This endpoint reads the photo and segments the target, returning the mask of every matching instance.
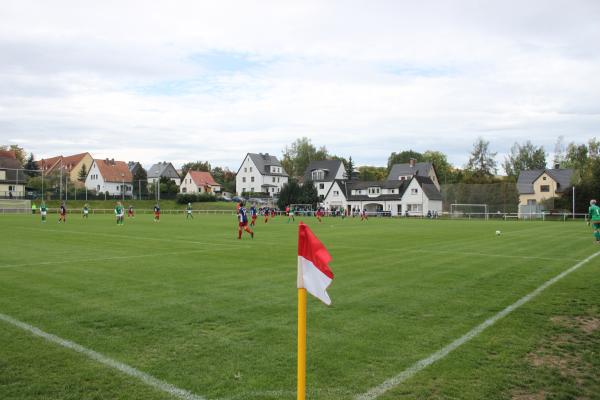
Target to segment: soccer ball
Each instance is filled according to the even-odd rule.
[[[501,231],[500,230],[496,230],[496,232],[495,232],[497,236],[500,236],[501,235]]]

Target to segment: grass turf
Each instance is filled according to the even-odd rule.
[[[99,352],[208,399],[291,399],[295,397],[296,229],[284,216],[257,226],[255,240],[246,235],[238,242],[235,216],[201,215],[187,222],[182,215],[164,215],[160,223],[153,223],[151,215],[141,215],[119,227],[110,216],[93,215],[88,221],[72,214],[66,225],[58,225],[54,214],[43,225],[37,216],[0,216],[3,235],[0,271],[0,312]],[[349,399],[370,389],[442,347],[572,265],[600,249],[593,244],[589,228],[582,223],[372,219],[363,224],[357,219],[328,218],[320,225],[312,218],[306,220],[332,253],[335,281],[329,290],[334,306],[327,307],[309,298],[309,399]],[[381,399],[414,398],[501,399],[540,394],[565,398],[577,396],[592,398],[600,392],[598,376],[600,329],[579,330],[579,320],[596,321],[600,316],[599,257],[580,269],[439,362],[384,395]],[[170,397],[67,349],[63,349],[0,321],[0,399],[132,398],[159,399]],[[499,228],[503,233],[499,238],[493,233]]]

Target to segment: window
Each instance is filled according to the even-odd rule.
[[[249,167],[249,171],[252,172],[253,170],[253,168],[251,167]]]
[[[245,183],[246,181],[246,177],[242,177],[242,182]]]
[[[246,188],[242,188],[242,193],[246,192]]]
[[[182,193],[186,193],[187,192],[187,188],[183,187],[185,188],[182,188]]]
[[[339,191],[333,191],[333,195],[335,196],[339,196]]]
[[[312,180],[315,181],[322,181],[324,178],[324,171],[320,170],[316,170],[312,172]]]
[[[324,184],[322,183],[319,184],[319,189],[324,189]]]
[[[531,199],[527,200],[527,205],[536,205],[536,200],[534,199]]]
[[[97,191],[100,191],[100,185],[97,185]]]
[[[550,186],[548,185],[541,185],[540,188],[541,192],[550,192]]]
[[[272,182],[275,183],[276,182],[276,178],[274,177],[272,177]]]
[[[279,183],[280,182],[280,178],[278,176],[277,178],[277,182]]]
[[[244,171],[245,172],[247,172],[247,168],[245,166]]]
[[[251,189],[252,194],[253,193],[255,192],[255,188],[253,186]]]
[[[252,183],[253,181],[254,183],[255,179],[253,176],[250,178]]]
[[[417,188],[413,188],[412,190],[411,188],[411,194],[418,194],[418,190]]]

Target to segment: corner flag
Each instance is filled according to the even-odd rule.
[[[331,260],[331,256],[325,247],[309,228],[308,226],[301,222],[299,226],[298,249],[298,273],[297,277],[298,299],[298,347],[297,370],[297,400],[305,400],[306,388],[306,293],[309,292],[326,304],[330,305],[331,301],[326,291],[333,279],[333,274],[328,265]]]

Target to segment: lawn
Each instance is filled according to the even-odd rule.
[[[1,215],[2,257],[0,264],[0,313],[97,352],[207,399],[295,399],[296,299],[296,253],[297,227],[283,216],[257,226],[255,238],[236,239],[236,220],[234,215],[197,215],[187,222],[183,215],[164,215],[160,223],[153,223],[151,215],[139,215],[119,227],[109,215],[92,215],[88,221],[75,214],[62,226],[54,214],[42,225],[37,215]],[[333,304],[330,308],[309,297],[308,336],[308,399],[353,399],[437,351],[558,274],[600,250],[600,246],[594,245],[590,229],[582,222],[547,222],[372,219],[365,223],[355,219],[328,218],[320,225],[312,217],[306,221],[330,250],[335,281],[329,291]],[[435,364],[381,395],[380,399],[495,399],[598,398],[600,361],[600,257],[596,257]],[[0,320],[0,399],[168,399],[173,397],[76,352],[49,342]]]

